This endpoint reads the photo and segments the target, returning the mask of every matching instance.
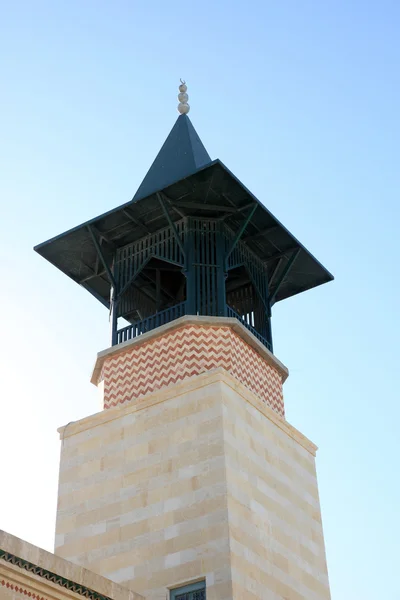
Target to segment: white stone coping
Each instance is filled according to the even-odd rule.
[[[279,415],[256,395],[231,375],[221,366],[204,373],[187,378],[169,386],[144,395],[126,403],[100,412],[68,424],[58,429],[61,440],[120,418],[128,414],[142,410],[187,393],[218,382],[223,382],[237,392],[242,398],[253,406],[262,414],[314,456],[316,456],[317,446]]]
[[[143,596],[89,570],[74,564],[41,548],[27,542],[0,529],[0,549],[21,559],[79,585],[83,586],[100,594],[116,600],[144,600]],[[16,573],[22,581],[21,577],[25,579],[27,584],[32,585],[34,581],[38,585],[44,584],[52,586],[53,590],[59,587],[52,582],[0,559],[0,569],[7,569]],[[79,594],[71,594],[64,588],[60,588],[61,597],[79,597]]]
[[[229,327],[235,331],[242,339],[260,354],[265,361],[272,367],[278,371],[282,378],[282,383],[286,380],[289,374],[288,369],[236,318],[226,317],[196,316],[187,315],[179,318],[143,334],[133,339],[111,347],[104,350],[98,353],[97,357],[91,378],[91,383],[97,386],[103,364],[106,358],[120,354],[132,348],[137,347],[149,341],[157,338],[177,329],[190,325],[196,325],[204,327]]]

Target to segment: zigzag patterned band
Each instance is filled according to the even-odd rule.
[[[106,409],[146,395],[174,383],[219,367],[222,367],[261,399],[280,416],[284,417],[284,408],[281,374],[229,327],[214,327],[198,325],[188,325],[140,345],[132,347],[121,353],[105,359],[99,381],[104,380],[104,408]]]

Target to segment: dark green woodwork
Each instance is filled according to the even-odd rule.
[[[112,278],[115,283],[112,289],[112,313],[132,324],[118,329],[117,318],[113,318],[112,333],[113,344],[126,341],[186,314],[209,316],[234,316],[253,332],[272,351],[272,340],[268,321],[270,312],[267,271],[263,263],[240,239],[245,227],[235,233],[221,220],[187,217],[173,224],[169,217],[168,208],[164,207],[165,213],[169,226],[118,249],[115,254]]]
[[[230,316],[238,319],[272,351],[271,308],[274,303],[330,281],[334,278],[310,253],[219,160],[212,161],[187,116],[180,115],[132,201],[35,247],[38,252],[84,288],[109,309],[112,328],[112,345],[124,342],[184,315]]]

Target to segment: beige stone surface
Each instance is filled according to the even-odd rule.
[[[209,381],[197,379],[174,390],[169,389],[142,404],[108,410],[61,431],[62,443],[57,521],[56,550],[57,554],[133,588],[148,598],[165,600],[167,587],[205,576],[208,580],[207,600],[232,597],[227,567],[229,563],[229,544],[222,416],[220,397],[220,380]]]
[[[223,369],[217,369],[148,395],[140,402],[133,402],[107,410],[60,429],[62,443],[56,533],[56,554],[133,589],[150,600],[165,600],[168,588],[202,578],[207,580],[207,600],[258,599],[322,600],[330,598],[329,593],[314,457],[317,447]]]
[[[330,598],[314,456],[311,452],[258,411],[256,407],[244,401],[239,394],[228,386],[222,386],[222,391],[225,462],[228,494],[228,514],[232,572],[233,594],[235,598],[282,598],[317,600]]]
[[[116,583],[44,550],[10,534],[0,530],[0,549],[8,554],[28,562],[37,567],[65,579],[78,586],[82,586],[114,600],[143,600],[142,596]],[[4,558],[0,558],[0,599],[19,600],[27,596],[36,600],[82,600],[85,596],[64,587],[52,580],[21,567]]]

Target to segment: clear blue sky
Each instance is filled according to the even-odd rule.
[[[398,571],[400,529],[399,524],[399,273],[400,3],[396,0],[295,0],[172,2],[22,0],[2,3],[0,19],[0,54],[2,90],[0,97],[0,253],[2,292],[0,296],[1,358],[1,468],[0,527],[52,550],[59,456],[58,426],[100,410],[96,389],[88,381],[96,353],[108,345],[108,312],[88,294],[33,252],[32,246],[130,199],[176,119],[176,94],[180,76],[188,81],[192,121],[213,159],[219,157],[336,276],[336,281],[278,304],[273,315],[275,353],[291,370],[285,393],[288,420],[319,445],[318,471],[332,598],[343,600],[400,599]]]

